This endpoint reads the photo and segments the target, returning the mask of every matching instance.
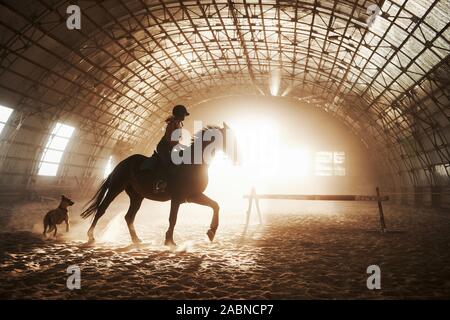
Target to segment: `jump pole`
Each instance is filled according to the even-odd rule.
[[[262,223],[262,216],[260,210],[259,203],[259,199],[267,199],[290,200],[310,200],[333,201],[377,201],[379,211],[381,232],[386,233],[387,231],[382,204],[382,201],[390,200],[388,196],[381,196],[380,194],[379,187],[376,187],[376,196],[366,195],[299,195],[291,194],[287,195],[279,194],[256,194],[255,188],[253,187],[249,195],[244,195],[244,198],[249,198],[249,203],[246,220],[246,225],[248,225],[252,208],[253,201],[254,199],[259,219],[261,225]]]

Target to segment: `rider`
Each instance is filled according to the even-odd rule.
[[[183,128],[183,122],[186,116],[189,116],[186,107],[182,105],[176,105],[172,111],[172,115],[166,119],[167,126],[164,135],[160,141],[157,146],[157,151],[162,161],[163,165],[167,172],[170,166],[171,162],[171,152],[174,146],[176,146],[181,138],[181,133],[178,140],[172,140],[172,134],[175,130]]]

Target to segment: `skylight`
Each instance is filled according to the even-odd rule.
[[[0,105],[0,135],[9,118],[13,111],[13,109],[5,107]]]
[[[74,127],[69,126],[61,123],[57,123],[52,132],[48,140],[41,159],[39,166],[39,170],[38,175],[47,176],[56,176],[64,151],[74,131]]]

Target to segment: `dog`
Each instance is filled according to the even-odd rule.
[[[67,223],[66,224],[66,232],[69,232],[70,228],[69,219],[68,207],[72,206],[75,203],[71,200],[63,195],[61,197],[61,201],[59,205],[56,209],[49,211],[45,216],[43,220],[44,229],[43,234],[45,238],[47,232],[55,231],[54,232],[53,236],[56,237],[57,231],[57,225],[63,222]]]

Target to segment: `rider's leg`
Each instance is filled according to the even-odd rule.
[[[166,140],[162,140],[158,143],[157,147],[157,151],[161,161],[162,169],[163,170],[165,174],[163,175],[167,176],[169,172],[169,168],[170,160],[169,158],[170,154],[170,149],[169,145]],[[165,180],[167,180],[167,177],[166,179],[157,181],[155,188],[157,192],[163,191],[166,188],[167,184]]]
[[[158,143],[157,147],[157,151],[163,165],[165,171],[167,171],[168,168],[170,163],[169,160],[170,162],[169,156],[170,158],[170,147],[168,142],[164,140],[162,140]]]

